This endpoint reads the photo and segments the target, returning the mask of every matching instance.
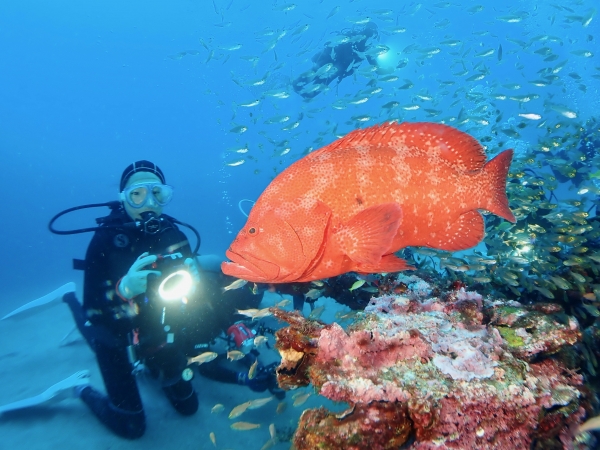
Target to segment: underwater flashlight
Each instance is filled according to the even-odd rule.
[[[165,301],[170,301],[183,299],[185,297],[191,292],[194,282],[192,275],[186,270],[180,269],[164,278],[160,284],[158,289],[158,293],[161,299]]]

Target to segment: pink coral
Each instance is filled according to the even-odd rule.
[[[323,396],[338,402],[347,402],[365,411],[377,404],[406,408],[417,438],[410,449],[500,449],[529,448],[533,441],[544,436],[559,437],[567,449],[573,441],[574,425],[581,421],[584,413],[580,406],[582,376],[566,371],[556,360],[546,359],[536,363],[527,363],[510,350],[496,327],[483,325],[482,298],[478,294],[461,289],[443,297],[447,299],[442,310],[432,307],[434,302],[421,299],[409,292],[403,297],[387,296],[373,299],[368,312],[346,332],[336,323],[312,331],[318,333],[308,374],[311,381]],[[570,342],[564,339],[556,341],[557,348]],[[548,334],[551,323],[544,322],[543,331]],[[571,331],[574,335],[578,332],[576,324]],[[322,433],[336,433],[332,428]],[[563,408],[573,413],[565,415]]]
[[[429,358],[432,354],[430,346],[425,343],[418,333],[411,333],[403,329],[392,328],[384,332],[377,330],[370,331],[366,330],[359,330],[352,332],[348,335],[338,324],[334,323],[321,332],[318,343],[319,350],[316,362],[322,364],[328,364],[333,361],[338,363],[345,370],[355,370],[376,371],[382,367],[394,366],[398,361],[407,360],[413,358]]]
[[[367,404],[376,401],[386,401],[390,402],[401,401],[406,401],[410,399],[410,393],[398,386],[393,382],[386,380],[379,381],[376,383],[367,378],[353,378],[342,384],[332,381],[325,382],[321,388],[320,394],[334,401],[346,401],[350,398],[360,399],[362,403]]]
[[[483,300],[482,296],[478,293],[473,291],[466,291],[462,286],[458,291],[457,296],[457,300],[459,301],[470,300],[474,300],[476,301],[479,308],[481,309],[483,306],[482,300]]]

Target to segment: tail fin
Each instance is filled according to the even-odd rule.
[[[506,179],[513,155],[513,149],[501,153],[485,164],[482,170],[482,174],[485,188],[489,193],[487,204],[484,208],[492,213],[497,215],[515,224],[516,219],[509,207],[506,192]]]

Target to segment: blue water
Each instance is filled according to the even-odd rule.
[[[0,294],[0,311],[6,312],[71,280],[80,281],[80,275],[71,270],[72,257],[83,257],[90,235],[54,236],[47,231],[47,221],[59,211],[72,206],[116,199],[121,171],[131,162],[144,158],[158,163],[177,192],[166,212],[197,227],[203,237],[202,253],[223,253],[245,220],[237,207],[240,199],[256,199],[273,177],[311,148],[319,148],[353,129],[393,119],[442,121],[481,109],[491,124],[460,126],[480,138],[491,135],[493,143],[503,142],[502,148],[490,148],[490,155],[511,146],[523,153],[535,148],[545,132],[531,123],[516,140],[492,133],[499,127],[514,126],[518,113],[539,113],[552,123],[570,121],[544,104],[551,101],[577,113],[577,122],[591,119],[600,109],[600,66],[598,44],[600,18],[595,17],[586,26],[570,17],[590,15],[597,2],[586,0],[555,4],[525,1],[482,2],[482,12],[468,11],[476,2],[412,2],[366,1],[345,2],[335,14],[336,1],[275,2],[240,0],[93,2],[66,0],[49,2],[24,0],[0,3],[0,166],[3,190],[0,219],[3,288]],[[387,45],[393,64],[406,58],[407,66],[389,73],[399,76],[399,81],[374,83],[383,89],[367,101],[341,110],[330,107],[337,100],[349,101],[371,86],[366,75],[358,73],[307,102],[291,88],[291,80],[311,68],[310,58],[342,30],[368,17],[380,27],[379,44]],[[543,68],[552,68],[565,61],[559,80],[543,88],[530,84]],[[72,216],[60,223],[65,227],[91,226],[104,210]],[[491,98],[497,91],[513,95],[536,94],[538,98],[526,103]],[[393,100],[404,106],[418,103],[419,110],[385,110],[380,107]],[[284,99],[263,96],[264,91],[284,88],[290,95]],[[550,62],[535,51],[547,46],[558,58]],[[291,117],[285,124],[264,124],[269,119],[282,114]],[[247,155],[230,154],[226,149],[248,145]],[[299,127],[289,132],[280,129],[302,116]],[[262,103],[249,109],[235,105],[258,99]],[[243,135],[230,132],[237,124],[249,127]],[[477,102],[465,96],[470,91],[484,94]],[[443,111],[437,117],[428,117],[425,107]],[[268,73],[264,86],[247,86]],[[483,80],[466,81],[473,73],[485,73]],[[226,164],[239,157],[246,161],[235,168]],[[365,123],[349,119],[357,115],[371,116]],[[450,38],[461,42],[455,47],[440,44]],[[511,23],[499,18],[514,14],[521,18]],[[595,53],[590,58],[572,53],[584,50]],[[501,85],[520,83],[520,90],[510,90]],[[496,52],[490,56],[474,56],[490,48]],[[526,50],[508,38],[530,43]],[[409,89],[399,89],[408,79],[414,86]],[[407,31],[390,35],[390,30],[405,27]],[[277,156],[287,145],[292,149],[287,155]],[[420,100],[415,94],[432,96],[434,100]],[[285,31],[272,50],[265,50]],[[497,59],[499,44],[503,50],[502,60]],[[308,23],[308,31],[293,33]],[[287,139],[289,143],[280,147],[273,145]],[[366,61],[357,72],[370,68]],[[503,114],[499,123],[493,110]],[[241,57],[256,57],[255,64]],[[240,50],[227,50],[240,43]],[[468,75],[455,75],[465,69]]]
[[[404,106],[419,92],[434,96],[439,104],[429,107],[445,111],[434,121],[457,113],[467,102],[448,108],[468,90],[509,83],[524,83],[518,94],[537,92],[540,98],[526,105],[528,110],[543,113],[543,101],[553,94],[552,101],[570,106],[584,119],[598,111],[598,98],[597,59],[572,55],[569,51],[596,48],[597,17],[586,28],[580,23],[564,23],[570,11],[525,2],[485,5],[480,13],[467,12],[473,5],[444,2],[410,3],[386,15],[390,2],[350,2],[325,21],[337,3],[326,1],[299,2],[288,12],[289,2],[210,1],[132,2],[3,2],[0,6],[0,148],[5,190],[1,228],[4,254],[3,274],[15,284],[5,286],[4,297],[34,276],[44,287],[71,277],[69,258],[82,256],[89,236],[59,237],[46,232],[46,223],[53,214],[69,206],[115,199],[120,173],[128,163],[142,158],[157,162],[177,191],[169,213],[196,226],[204,237],[202,253],[223,252],[244,221],[236,205],[241,198],[255,199],[273,177],[310,147],[317,148],[358,126],[368,126],[391,118],[425,120],[425,103],[419,111],[383,111],[380,106],[394,99]],[[384,90],[365,103],[339,110],[329,107],[338,98],[350,99],[369,86],[365,76],[349,77],[308,103],[292,91],[289,81],[311,67],[310,57],[353,21],[368,17],[380,27],[380,43],[390,46],[389,57],[408,59],[408,66],[395,72],[401,79],[394,83],[378,83]],[[540,70],[567,59],[567,66],[560,74],[565,82],[539,89],[527,83]],[[223,152],[228,148],[247,144],[254,159],[236,168],[223,165],[233,158]],[[286,113],[294,121],[302,113],[304,117],[296,130],[281,132],[282,124],[264,125],[266,119]],[[453,75],[465,67],[469,70],[480,62],[489,73],[484,80],[472,82]],[[560,37],[561,43],[539,41],[526,51],[506,38],[525,40],[544,34]],[[532,51],[547,44],[560,58],[548,64]],[[506,121],[520,109],[517,102],[495,102]],[[270,141],[288,140],[292,151],[283,157],[273,156],[276,150]],[[289,99],[260,97],[264,90],[287,88]],[[503,59],[473,55],[502,44]],[[591,12],[592,0],[570,5],[577,15]],[[234,120],[234,104],[263,98],[260,105],[250,108],[238,108]],[[263,77],[269,71],[265,86],[247,87],[236,85]],[[588,93],[577,90],[569,72],[580,74]],[[534,144],[535,130],[521,135],[528,141],[514,143],[518,148]],[[496,18],[511,14],[523,14],[521,22],[507,23]],[[82,215],[64,224],[81,225],[95,215]],[[371,115],[371,121],[345,123],[354,115]],[[239,123],[249,127],[243,135],[228,132]],[[427,58],[420,49],[439,47],[442,51]],[[409,90],[395,90],[406,78],[415,85]],[[387,36],[383,31],[405,26],[406,32]],[[458,47],[439,45],[445,39],[461,40]],[[405,55],[401,52],[413,43],[419,48]],[[293,32],[307,23],[310,29],[294,36]],[[264,50],[283,31],[273,50]],[[256,66],[240,57],[258,57]],[[236,44],[243,44],[239,50],[223,50]],[[200,39],[215,53],[207,63],[209,52]],[[439,81],[455,81],[455,85],[441,86]],[[179,59],[173,56],[185,51],[189,53]]]

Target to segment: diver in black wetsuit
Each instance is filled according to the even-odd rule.
[[[310,71],[303,73],[293,81],[293,87],[296,93],[307,99],[313,98],[335,79],[339,82],[344,78],[351,75],[366,58],[371,65],[377,65],[376,59],[372,55],[365,54],[368,49],[371,40],[378,37],[377,25],[369,21],[364,27],[355,28],[342,34],[341,42],[337,44],[328,43],[323,50],[312,57],[313,67]]]
[[[285,392],[278,387],[275,372],[278,362],[274,362],[265,366],[259,362],[255,373],[251,375],[249,373],[251,366],[260,357],[259,353],[255,348],[254,340],[256,336],[263,336],[267,333],[274,334],[275,330],[269,329],[261,325],[255,330],[251,329],[243,321],[239,321],[227,328],[227,338],[230,348],[240,351],[244,356],[233,364],[229,360],[229,353],[220,353],[215,360],[198,366],[199,372],[206,377],[221,382],[248,386],[252,391],[263,392],[267,390],[277,398],[282,400],[285,396]]]
[[[109,226],[101,227],[96,231],[89,245],[84,263],[84,285],[83,318],[76,317],[79,327],[95,352],[108,396],[104,395],[87,385],[80,389],[79,395],[106,426],[122,437],[138,438],[145,432],[145,417],[128,350],[133,344],[140,345],[147,354],[147,365],[149,369],[162,374],[164,391],[175,408],[184,415],[194,414],[198,407],[198,400],[190,381],[182,379],[181,374],[188,362],[181,348],[163,345],[160,333],[155,336],[149,324],[141,320],[140,307],[134,300],[146,292],[148,275],[158,275],[159,271],[144,270],[157,261],[157,255],[178,252],[190,263],[192,254],[187,238],[167,216],[161,216],[163,206],[168,203],[173,190],[164,184],[165,179],[159,167],[146,161],[140,161],[128,167],[123,174],[120,187],[124,207],[112,212]],[[145,226],[141,229],[126,227],[134,219],[143,221]],[[139,328],[139,343],[132,340],[131,333],[134,328]],[[72,295],[67,294],[66,303],[73,302]]]
[[[232,280],[217,269],[213,271],[198,266],[185,234],[177,227],[178,220],[161,213],[172,197],[172,188],[166,184],[162,171],[150,161],[139,161],[126,168],[121,179],[121,203],[113,202],[111,215],[99,220],[98,228],[61,232],[52,228],[52,223],[65,212],[58,214],[50,223],[51,231],[62,234],[95,230],[84,261],[75,261],[76,267],[85,270],[83,307],[71,292],[62,298],[70,307],[79,330],[95,352],[108,396],[87,385],[77,387],[76,392],[104,424],[119,436],[132,439],[142,436],[146,428],[144,411],[134,373],[135,367],[144,367],[161,382],[164,392],[176,410],[183,415],[192,415],[198,410],[198,398],[190,381],[193,373],[188,366],[188,359],[206,350],[206,344],[232,323],[236,310],[257,307],[261,298],[248,289],[221,291]],[[169,301],[167,276],[181,268],[190,276],[177,275],[183,279],[192,280],[185,294],[175,294]],[[265,390],[257,381],[274,379],[274,375],[260,370],[261,378],[253,383],[236,376],[235,382],[257,390]],[[218,380],[219,368],[215,365],[213,371]],[[162,292],[158,284],[167,286]],[[221,371],[226,379],[229,372]]]

